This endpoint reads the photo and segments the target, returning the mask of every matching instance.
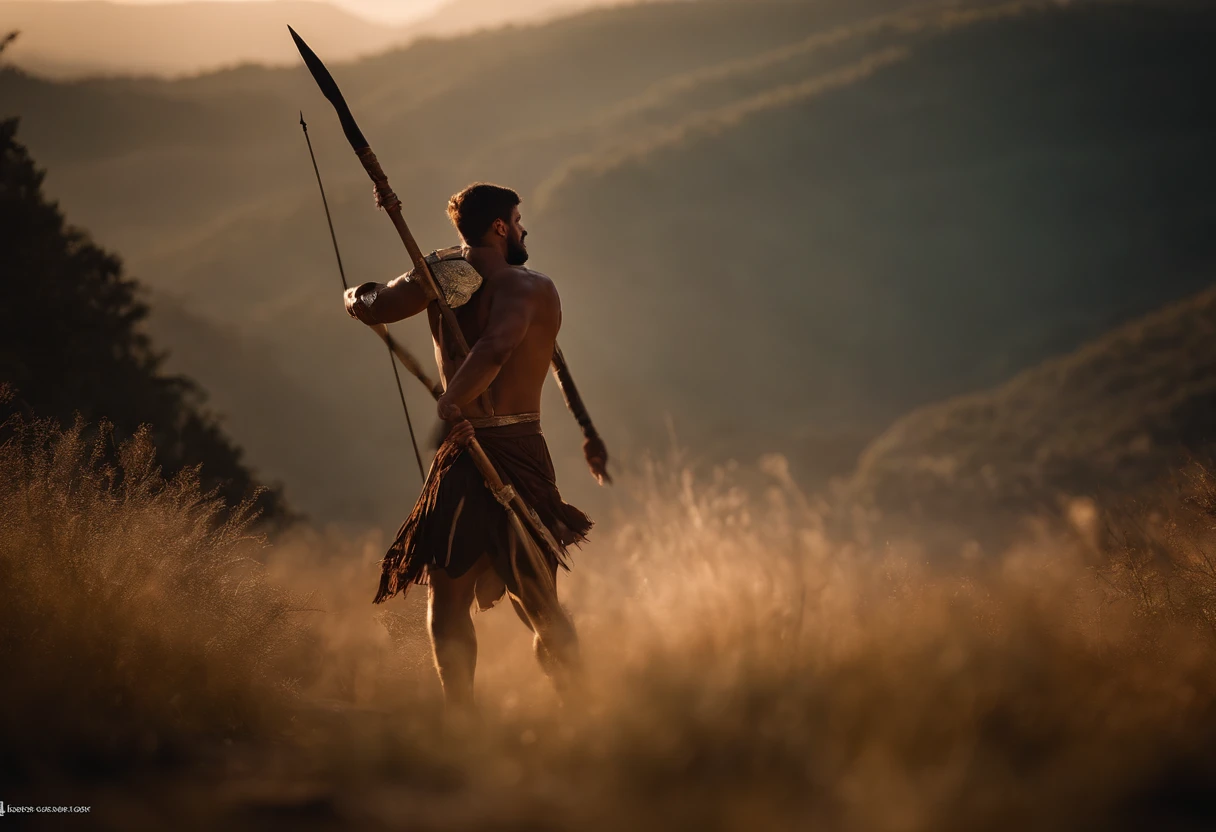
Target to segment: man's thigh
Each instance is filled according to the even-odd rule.
[[[432,610],[438,608],[458,610],[470,606],[473,602],[477,580],[490,565],[489,559],[483,555],[463,574],[458,577],[451,577],[443,568],[428,568],[428,598]]]

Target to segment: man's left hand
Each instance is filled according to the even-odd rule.
[[[583,447],[585,458],[592,473],[599,485],[611,484],[612,480],[607,471],[608,454],[605,446],[600,436],[596,435],[585,440]]]
[[[475,430],[471,423],[466,419],[462,419],[454,424],[449,433],[447,438],[454,442],[461,447],[466,447],[471,443],[475,436]]]
[[[453,423],[447,438],[454,441],[462,447],[467,447],[474,437],[474,429],[471,423],[465,419],[459,406],[445,397],[441,396],[437,403],[438,417],[448,423]]]

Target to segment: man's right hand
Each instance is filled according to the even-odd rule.
[[[367,292],[376,288],[378,284],[372,283],[366,283],[347,289],[344,295],[344,300],[346,311],[350,316],[359,320],[367,325],[372,326],[380,322],[372,313],[370,305],[366,303],[363,297]]]

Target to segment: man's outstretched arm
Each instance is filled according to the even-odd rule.
[[[409,275],[401,275],[387,284],[365,283],[347,290],[344,299],[347,313],[370,326],[395,322],[416,315],[425,310],[432,298],[423,282],[410,279]]]
[[[510,283],[501,287],[494,299],[487,326],[474,344],[439,401],[439,416],[448,421],[459,417],[459,408],[475,399],[488,388],[514,351],[524,339],[539,304],[545,301],[546,287],[527,276],[510,277]]]

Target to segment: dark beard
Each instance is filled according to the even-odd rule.
[[[506,259],[507,264],[511,266],[522,266],[528,261],[529,253],[523,245],[512,240],[508,240]]]

